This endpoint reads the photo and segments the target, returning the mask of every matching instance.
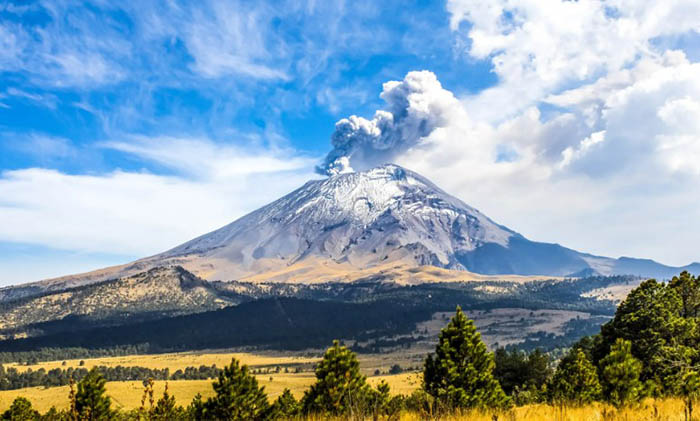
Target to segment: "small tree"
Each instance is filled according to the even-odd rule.
[[[203,413],[201,413],[203,419],[209,419],[239,421],[257,421],[267,419],[270,407],[263,387],[259,387],[256,378],[250,373],[246,365],[241,366],[237,359],[232,359],[231,364],[220,372],[218,379],[213,382],[213,387],[217,395],[209,399],[203,404]]]
[[[152,410],[152,414],[151,419],[155,421],[172,421],[184,418],[184,411],[182,407],[176,406],[175,397],[169,394],[168,382],[166,382],[163,396],[157,401],[155,406]]]
[[[270,418],[274,420],[278,419],[285,420],[291,419],[298,416],[301,411],[301,407],[299,403],[292,394],[289,389],[284,389],[283,393],[277,399],[272,405],[271,414],[272,414]]]
[[[550,390],[552,394],[552,399],[561,403],[568,402],[576,403],[580,406],[584,404],[589,403],[597,399],[601,392],[601,388],[595,367],[591,363],[581,349],[577,348],[571,351],[567,356],[562,359],[557,368],[553,378]]]
[[[601,362],[602,372],[601,377],[604,395],[612,404],[618,407],[627,405],[639,400],[643,393],[643,383],[639,380],[642,370],[642,365],[640,361],[633,357],[631,350],[631,342],[618,337],[610,352]]]
[[[111,401],[109,397],[105,395],[105,385],[106,381],[97,369],[93,367],[83,379],[78,383],[77,392],[75,396],[75,410],[79,416],[81,421],[97,421],[110,420],[113,414],[110,407]]]
[[[325,353],[315,372],[317,380],[305,394],[302,400],[303,413],[325,413],[335,415],[347,414],[359,402],[364,400],[368,388],[365,377],[360,374],[359,363],[355,354],[336,340],[331,347]]]
[[[473,322],[465,316],[459,306],[456,313],[448,324],[440,333],[434,356],[430,354],[425,361],[423,379],[423,388],[441,404],[451,408],[489,408],[507,407],[511,403],[492,374],[495,365],[493,354],[488,351],[479,334]]]
[[[0,419],[3,421],[30,421],[39,420],[39,413],[33,409],[30,401],[23,397],[16,397],[8,410],[3,413]]]

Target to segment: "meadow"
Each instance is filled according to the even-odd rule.
[[[265,390],[271,400],[280,395],[285,388],[290,389],[297,399],[301,398],[304,392],[315,380],[313,365],[319,361],[322,350],[315,356],[309,356],[314,353],[276,353],[214,352],[193,352],[94,358],[80,360],[50,361],[28,365],[13,363],[3,365],[7,368],[13,367],[20,371],[44,369],[48,371],[55,368],[82,367],[89,369],[95,366],[134,366],[158,369],[169,368],[171,372],[188,367],[197,367],[201,365],[223,367],[227,365],[235,358],[252,369],[262,371],[266,374],[255,375],[259,383]],[[407,360],[400,354],[370,354],[359,357],[364,374],[368,376],[368,381],[372,386],[383,380],[390,385],[393,393],[409,394],[420,385],[419,373],[404,373],[393,375],[373,375],[378,370],[385,373],[398,361],[406,364]],[[54,406],[58,409],[64,409],[68,407],[69,386],[47,387],[37,387],[0,391],[0,413],[8,408],[17,396],[28,397],[35,409],[43,413]],[[140,381],[115,381],[106,383],[106,388],[115,408],[127,410],[140,407],[144,384]],[[168,384],[169,392],[174,396],[179,404],[186,406],[198,393],[207,398],[214,395],[212,380],[170,380]],[[166,381],[156,381],[154,385],[155,396],[162,395]],[[302,368],[304,371],[294,372],[296,367]],[[284,373],[284,368],[290,369],[288,373]],[[279,366],[281,372],[276,372]]]
[[[472,411],[439,418],[448,421],[491,421],[497,420],[517,421],[684,421],[684,403],[679,399],[652,400],[648,399],[633,407],[619,411],[607,404],[596,403],[580,407],[560,407],[542,404],[526,405],[504,412],[486,412]],[[195,353],[190,352],[153,355],[140,355],[84,359],[82,366],[88,368],[95,366],[138,366],[152,368],[168,368],[172,371],[190,366],[209,365],[215,364],[221,368],[235,358],[255,369],[274,369],[278,367],[310,365],[320,361],[318,356],[291,353],[275,354],[232,352],[217,352]],[[373,386],[384,380],[390,385],[392,394],[409,394],[420,386],[420,373],[409,372],[393,375],[373,375],[377,369],[385,373],[393,362],[408,363],[402,354],[372,354],[359,356],[363,372]],[[33,407],[43,413],[54,406],[58,409],[66,409],[68,405],[69,386],[47,388],[36,387],[4,391],[0,391],[0,412],[6,410],[17,396],[24,396],[32,402]],[[270,399],[275,399],[286,387],[298,398],[302,398],[304,392],[316,380],[312,371],[260,374],[256,377]],[[107,394],[112,399],[113,407],[125,410],[137,408],[141,405],[143,386],[142,381],[121,381],[106,383]],[[180,405],[186,405],[199,393],[205,398],[213,396],[212,380],[177,380],[168,382],[169,391]],[[21,370],[31,370],[73,367],[80,367],[81,360],[43,362],[31,365],[5,364]],[[416,421],[428,419],[428,415],[406,412],[401,415],[400,421]],[[156,396],[162,395],[166,381],[155,381],[154,390]]]

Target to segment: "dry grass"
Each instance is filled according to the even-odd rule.
[[[440,417],[430,417],[424,414],[406,412],[401,414],[400,421],[426,421],[430,420],[451,421],[591,421],[684,421],[683,402],[677,399],[667,399],[665,400],[647,400],[636,407],[618,410],[610,406],[602,404],[594,404],[578,408],[566,407],[560,408],[542,404],[520,407],[507,411],[496,412],[490,411],[472,411]],[[304,421],[347,421],[347,418],[310,417]],[[700,420],[697,416],[693,420]]]
[[[230,364],[232,358],[236,358],[243,364],[253,367],[312,363],[317,362],[320,358],[312,358],[291,354],[273,354],[267,355],[263,354],[237,353],[187,352],[185,353],[174,353],[150,355],[133,355],[114,357],[107,357],[84,359],[85,364],[83,367],[90,369],[94,366],[106,366],[111,367],[120,366],[137,366],[155,369],[169,368],[171,372],[188,367],[198,367],[202,365],[210,366],[216,364],[219,368]],[[41,368],[48,370],[55,368],[79,367],[80,359],[66,360],[65,367],[62,361],[41,362],[33,365],[18,365],[14,363],[3,365],[7,368],[13,367],[22,372],[30,368],[35,371]]]
[[[483,412],[473,411],[438,418],[447,421],[524,421],[682,421],[684,405],[680,399],[652,400],[650,399],[633,408],[618,410],[603,404],[594,404],[579,408],[569,407],[560,408],[547,405],[531,405],[515,408],[506,412]],[[44,412],[53,406],[61,410],[68,407],[68,386],[44,389],[39,387],[8,391],[0,391],[0,413],[8,408],[16,396],[26,396],[37,410]],[[270,382],[270,376],[258,376],[258,380],[272,399],[279,395],[285,388],[289,388],[299,399],[314,379],[310,373],[303,374],[274,374]],[[142,382],[131,381],[127,382],[110,382],[106,384],[107,393],[112,399],[114,408],[131,409],[139,407],[143,389]],[[213,395],[210,380],[169,381],[169,390],[176,398],[178,404],[187,405],[198,392],[205,398]],[[415,387],[416,375],[402,374],[394,376],[380,376],[371,378],[370,382],[374,384],[385,378],[390,384],[395,392],[408,393]],[[431,418],[417,413],[403,413],[400,421],[423,421]],[[162,395],[165,382],[155,382],[154,388],[156,396]],[[320,421],[328,418],[313,418],[308,421]]]
[[[54,406],[60,409],[68,408],[68,386],[48,388],[37,387],[14,390],[0,391],[0,412],[5,411],[16,397],[23,396],[30,400],[35,408],[42,413]],[[264,387],[269,397],[273,400],[282,393],[286,387],[298,398],[302,398],[303,394],[315,380],[314,374],[310,372],[302,373],[280,373],[256,376],[260,385]],[[115,407],[123,409],[131,409],[139,407],[144,385],[139,381],[123,381],[121,382],[107,382],[106,387],[106,393],[111,397]],[[198,392],[205,398],[213,395],[212,380],[179,380],[168,382],[170,392],[179,404],[187,406]],[[407,394],[417,387],[416,374],[403,373],[398,375],[378,376],[369,378],[369,382],[374,385],[384,380],[390,385],[393,392]],[[156,381],[154,387],[156,396],[162,395],[165,381]]]

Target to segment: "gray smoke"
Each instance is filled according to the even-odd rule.
[[[318,173],[331,176],[342,173],[368,169],[391,161],[403,152],[419,144],[435,129],[447,125],[449,112],[459,104],[452,93],[442,88],[434,73],[427,71],[408,72],[403,81],[391,81],[383,84],[383,91],[380,96],[387,104],[386,110],[377,110],[371,120],[353,115],[337,122],[331,141],[333,148],[326,157],[323,164],[316,167]]]

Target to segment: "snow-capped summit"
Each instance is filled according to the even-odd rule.
[[[697,263],[682,268],[666,266],[650,260],[627,258],[616,259],[585,254],[559,245],[532,241],[509,229],[496,223],[477,210],[443,191],[420,175],[391,163],[361,172],[342,172],[321,180],[313,180],[287,195],[219,229],[187,242],[166,252],[128,264],[26,285],[20,292],[25,295],[37,290],[66,288],[135,274],[155,267],[178,265],[206,280],[265,282],[312,282],[374,280],[418,282],[477,279],[483,275],[504,275],[575,276],[626,274],[648,277],[667,278],[684,270],[699,271],[700,267]]]
[[[497,224],[479,211],[443,191],[421,175],[396,165],[387,164],[366,171],[337,174],[325,179],[311,181],[286,196],[219,229],[190,241],[164,253],[144,260],[149,263],[174,261],[209,279],[231,280],[245,278],[265,272],[275,272],[303,262],[313,265],[336,264],[344,270],[363,270],[396,261],[413,266],[428,265],[485,274],[506,274],[566,276],[584,272],[606,274],[620,273],[620,260],[584,254],[558,245],[531,241],[512,230]],[[678,270],[655,263],[655,268],[645,267],[643,272],[636,272],[636,266],[625,260],[625,273],[653,276]]]
[[[511,237],[518,234],[495,223],[477,210],[441,190],[422,176],[393,164],[387,164],[367,171],[339,174],[326,179],[311,181],[295,191],[268,205],[226,226],[181,245],[159,256],[169,258],[194,254],[234,262],[242,267],[241,276],[260,259],[281,261],[291,264],[310,257],[319,257],[363,267],[396,258],[413,260],[417,264],[429,264],[446,268],[465,269],[457,256],[474,250],[486,244],[494,244],[506,247]]]

